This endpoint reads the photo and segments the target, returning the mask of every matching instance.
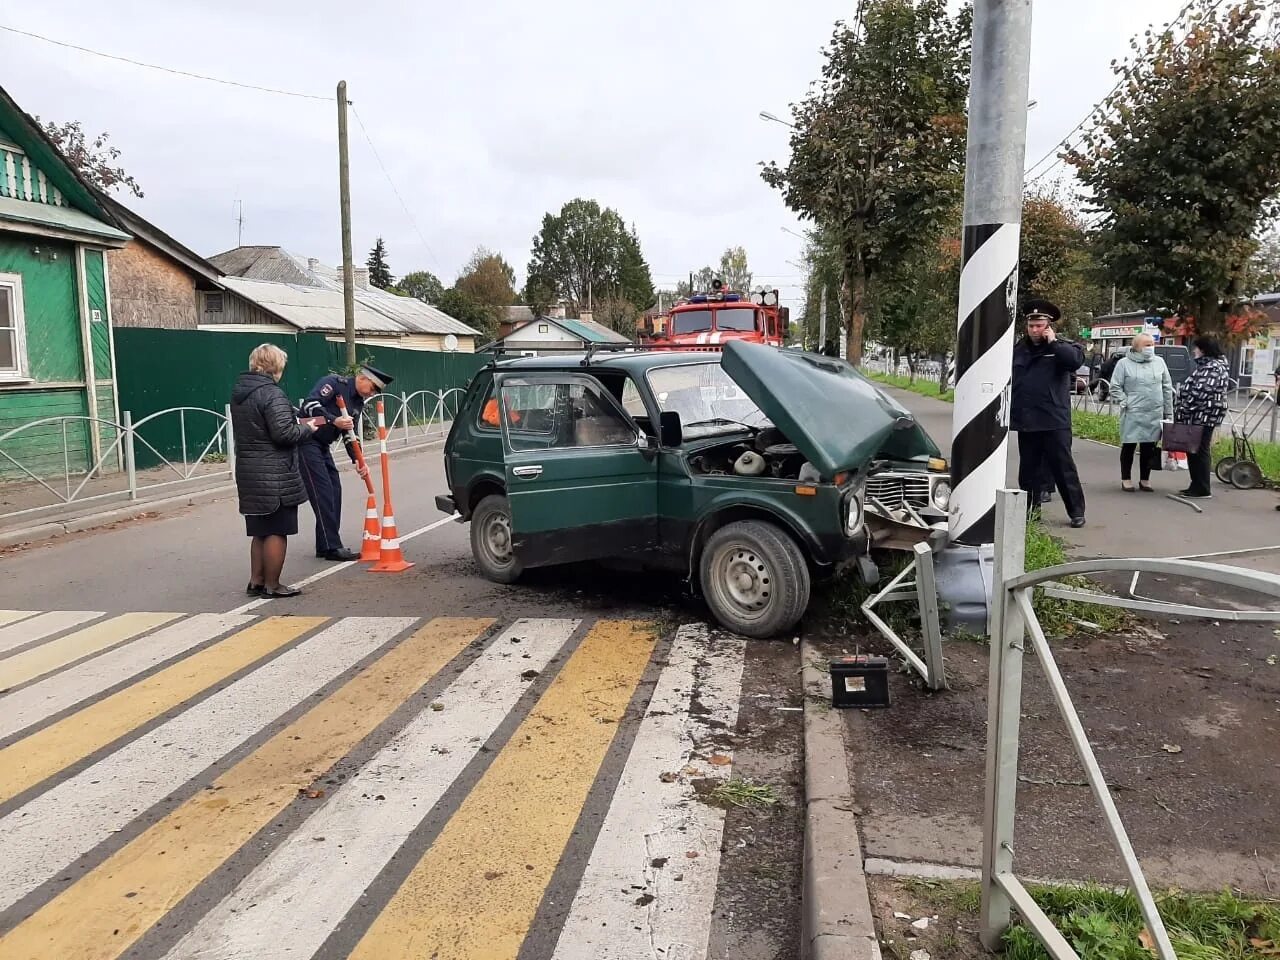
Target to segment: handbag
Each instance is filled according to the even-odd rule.
[[[1203,425],[1174,422],[1164,422],[1162,429],[1162,440],[1161,445],[1166,452],[1196,453],[1199,449],[1203,438],[1204,429]]]

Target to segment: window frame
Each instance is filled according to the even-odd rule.
[[[21,274],[0,273],[0,288],[7,288],[13,326],[5,329],[14,329],[14,352],[15,368],[0,368],[0,383],[32,382],[29,370],[26,343],[23,281]]]
[[[543,455],[570,454],[576,452],[627,449],[637,449],[640,445],[640,438],[644,432],[606,386],[596,378],[589,375],[573,372],[556,372],[552,371],[522,374],[513,371],[494,377],[494,384],[499,398],[504,449],[507,456],[532,453]],[[548,385],[558,387],[571,387],[575,383],[598,391],[602,402],[616,414],[630,427],[633,439],[623,442],[600,444],[576,444],[533,449],[517,448],[511,442],[511,426],[507,419],[506,387]]]

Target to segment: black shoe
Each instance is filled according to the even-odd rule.
[[[269,590],[264,587],[261,596],[271,599],[296,597],[302,593],[301,589],[291,586],[281,585],[277,590]]]
[[[1179,492],[1179,496],[1180,496],[1190,499],[1212,499],[1212,493],[1208,492],[1198,492],[1191,489],[1187,489]]]
[[[333,561],[350,561],[359,559],[359,554],[344,547],[322,552],[317,552],[317,558]]]
[[[265,589],[265,585],[261,584],[256,585],[251,583],[246,586],[246,595],[253,596],[261,596]]]
[[[1070,527],[1075,528],[1083,528],[1086,524],[1086,520],[1084,516],[1080,516],[1078,517],[1074,517],[1070,519]]]

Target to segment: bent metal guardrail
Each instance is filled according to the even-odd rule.
[[[1149,572],[1219,584],[1280,600],[1280,577],[1263,572],[1185,559],[1109,559],[1075,562],[1029,572],[1025,570],[1026,493],[1003,489],[998,495],[996,518],[996,548],[992,608],[982,872],[981,935],[987,949],[999,949],[1014,908],[1056,960],[1080,960],[1079,956],[1036,903],[1014,871],[1014,832],[1024,645],[1028,636],[1117,851],[1160,960],[1177,960],[1170,939],[1069,692],[1032,606],[1032,593],[1038,586],[1046,595],[1102,605],[1204,619],[1280,622],[1280,607],[1270,610],[1215,609],[1155,600],[1120,597],[1063,585],[1060,579],[1081,574],[1112,572]]]
[[[0,520],[43,515],[72,506],[119,499],[135,500],[146,491],[204,480],[232,477],[234,469],[234,442],[231,431],[229,406],[220,411],[194,407],[177,407],[158,411],[134,423],[130,411],[123,411],[120,423],[106,418],[83,416],[52,417],[35,420],[0,434],[0,465],[17,468],[16,481],[34,483],[36,487],[52,496],[52,502],[0,513]],[[175,415],[178,419],[180,458],[168,457],[140,432],[145,426]],[[5,448],[5,444],[25,434],[29,438],[52,426],[60,441],[60,449],[36,455]],[[193,449],[188,432],[188,415],[214,418],[214,431],[207,443]],[[137,456],[139,444],[158,460],[158,473],[138,477]],[[61,462],[59,471],[33,469],[32,462],[38,456],[46,459],[60,452]],[[90,485],[95,479],[104,482],[124,469],[123,485],[99,493]],[[83,433],[72,443],[71,430],[83,425]],[[94,433],[101,437],[101,443],[93,441]],[[104,433],[113,435],[108,444]]]

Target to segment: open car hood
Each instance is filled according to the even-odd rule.
[[[843,471],[860,469],[875,457],[903,460],[939,456],[938,448],[909,411],[901,407],[844,360],[735,340],[723,344],[722,368],[817,469],[825,479]]]

